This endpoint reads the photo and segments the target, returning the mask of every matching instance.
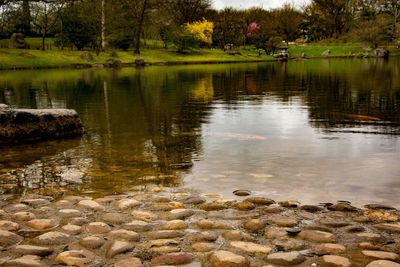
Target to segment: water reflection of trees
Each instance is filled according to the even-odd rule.
[[[110,188],[123,190],[130,186],[152,182],[171,185],[180,183],[182,174],[190,171],[192,162],[198,159],[202,152],[201,133],[203,124],[207,122],[214,105],[222,103],[225,108],[239,108],[245,101],[247,105],[267,104],[271,101],[290,105],[294,100],[307,108],[311,126],[333,132],[339,128],[372,127],[374,132],[389,133],[398,132],[400,121],[400,71],[398,61],[381,62],[333,60],[222,66],[173,67],[147,68],[143,70],[126,69],[119,71],[100,70],[96,71],[58,72],[36,80],[27,74],[25,79],[0,79],[0,101],[17,106],[34,108],[53,107],[66,107],[76,109],[84,122],[87,132],[84,138],[72,147],[65,147],[58,144],[46,144],[45,149],[35,146],[34,153],[28,153],[22,149],[1,149],[0,178],[10,174],[20,187],[42,187],[62,185],[72,171],[82,172],[83,183],[74,184],[74,188],[104,190],[108,192]],[[2,156],[13,154],[13,159]],[[3,179],[1,183],[6,184],[8,180]]]
[[[181,174],[190,170],[195,156],[201,153],[200,131],[202,123],[207,120],[209,112],[208,103],[210,96],[204,98],[204,92],[212,92],[211,82],[206,82],[199,89],[197,80],[210,80],[210,75],[199,75],[183,71],[159,73],[136,70],[125,73],[109,73],[90,71],[81,73],[76,79],[53,81],[47,85],[29,82],[25,83],[14,83],[6,89],[11,92],[9,99],[1,99],[2,101],[16,106],[33,108],[53,107],[47,103],[57,103],[61,106],[76,109],[84,122],[87,132],[79,147],[69,154],[72,161],[76,158],[91,159],[90,167],[85,168],[85,183],[81,185],[81,189],[105,189],[123,187],[150,182],[170,184],[180,183]],[[39,153],[32,163],[20,164],[22,172],[13,172],[17,183],[23,183],[20,179],[30,180],[27,176],[44,182],[35,183],[35,187],[40,184],[46,185],[59,183],[60,172],[56,165],[70,166],[63,160],[56,153],[45,165],[40,160],[44,155]],[[5,96],[5,87],[0,87],[0,95]],[[192,96],[192,88],[198,91],[197,95]],[[30,171],[33,167],[38,173],[34,174]],[[29,188],[29,182],[24,184]],[[23,158],[23,151],[19,154]],[[48,166],[54,164],[54,168]],[[44,179],[35,178],[40,176]]]
[[[311,126],[318,128],[335,128],[369,126],[378,127],[377,131],[381,131],[385,133],[392,133],[394,125],[397,130],[400,123],[400,67],[397,60],[390,62],[379,61],[375,62],[358,60],[359,61],[339,61],[326,65],[321,61],[278,63],[262,65],[250,71],[225,72],[214,74],[213,79],[217,97],[228,103],[235,104],[247,99],[246,97],[253,95],[252,100],[259,101],[268,97],[278,101],[289,102],[294,98],[299,99],[308,107]]]

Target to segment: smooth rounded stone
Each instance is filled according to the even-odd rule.
[[[355,212],[359,210],[359,209],[355,207],[350,204],[346,203],[336,203],[338,204],[331,205],[327,207],[329,210],[334,211],[351,212]]]
[[[0,218],[2,218],[6,216],[7,216],[8,213],[5,211],[1,209],[0,210]]]
[[[372,250],[363,250],[362,253],[364,255],[367,257],[380,260],[390,260],[397,261],[399,260],[399,256],[395,253],[391,252],[378,251]]]
[[[268,239],[275,239],[287,237],[288,234],[287,231],[288,230],[290,229],[288,228],[272,227],[268,227],[270,228],[267,228],[264,234],[264,236]]]
[[[82,226],[91,222],[86,218],[82,217],[73,217],[75,218],[71,218],[69,221],[70,224]]]
[[[288,236],[292,236],[293,237],[298,235],[302,230],[299,228],[290,228],[292,229],[287,229],[286,231],[288,235]]]
[[[270,217],[270,221],[274,224],[281,227],[293,227],[298,225],[298,220],[295,218],[280,216],[272,216],[274,217]]]
[[[242,197],[251,195],[251,191],[247,190],[236,190],[232,192],[234,193],[233,194],[237,196],[241,196]]]
[[[192,255],[188,253],[182,252],[178,252],[180,253],[170,253],[156,257],[151,260],[151,264],[156,265],[180,265],[192,263],[194,259]]]
[[[214,211],[227,209],[230,207],[230,203],[228,202],[227,202],[213,201],[215,202],[205,203],[198,205],[198,208],[207,211]]]
[[[160,254],[164,254],[171,253],[181,252],[181,248],[174,246],[162,246],[160,247],[154,247],[150,248],[150,251],[158,255]]]
[[[175,246],[179,245],[179,243],[177,240],[173,239],[159,239],[155,240],[151,240],[140,245],[142,247],[145,249],[149,249],[155,247]]]
[[[15,247],[13,251],[18,254],[25,255],[35,255],[43,257],[47,256],[53,253],[54,250],[51,248],[38,246],[26,245],[19,245]]]
[[[65,218],[69,218],[80,217],[82,215],[81,211],[74,209],[60,209],[58,213],[61,217]]]
[[[112,224],[117,224],[117,225],[129,222],[129,219],[127,215],[120,213],[104,213],[102,216],[102,220],[107,223]]]
[[[305,257],[298,252],[279,252],[268,255],[267,259],[270,263],[279,265],[288,266],[296,265],[301,263],[305,261],[306,259]]]
[[[277,240],[273,241],[273,243],[278,251],[288,252],[293,251],[300,251],[305,249],[306,247],[306,246],[305,242],[299,240],[293,239],[280,239],[282,240]]]
[[[382,240],[382,236],[378,234],[374,233],[360,233],[356,234],[356,236],[359,240],[366,241],[373,241],[377,242],[381,240]]]
[[[206,202],[206,199],[203,197],[195,196],[191,196],[193,197],[189,197],[182,200],[182,201],[184,204],[195,205],[201,204]]]
[[[52,209],[54,208],[47,206],[43,206],[45,207],[42,207],[35,209],[35,212],[39,214],[47,214],[47,215],[55,213],[55,209]]]
[[[50,201],[49,201],[45,199],[25,199],[21,201],[21,203],[29,205],[35,208],[36,208],[48,205],[50,204]]]
[[[281,206],[277,204],[273,204],[267,207],[265,207],[262,209],[263,213],[275,214],[283,212],[286,209]]]
[[[253,203],[248,201],[243,201],[236,203],[233,205],[233,209],[234,208],[238,210],[245,211],[252,210],[256,208],[256,204]]]
[[[182,237],[185,235],[185,232],[176,230],[162,230],[158,231],[148,232],[148,235],[149,239],[166,239]]]
[[[103,234],[107,233],[111,231],[111,227],[107,224],[103,222],[92,222],[94,223],[89,223],[89,224],[85,226],[85,228],[88,233],[95,234]]]
[[[182,220],[172,220],[160,226],[160,229],[163,230],[183,230],[188,228],[188,226],[186,222]]]
[[[338,244],[330,243],[325,243],[319,245],[314,248],[314,252],[318,255],[325,255],[334,254],[332,255],[342,254],[346,252],[346,247],[342,245]]]
[[[184,207],[184,205],[180,202],[169,202],[165,203],[163,202],[161,203],[153,203],[149,208],[149,210],[158,211],[169,211],[177,209],[183,209]]]
[[[15,245],[21,242],[23,239],[22,237],[14,233],[8,231],[0,230],[0,247],[5,248]]]
[[[139,234],[133,231],[130,231],[122,229],[117,229],[119,230],[114,230],[108,233],[107,236],[109,238],[112,240],[113,240],[117,239],[122,240],[120,239],[133,242],[139,241],[140,237]]]
[[[112,258],[117,255],[120,254],[125,253],[129,251],[133,250],[134,246],[133,243],[125,241],[113,241],[109,246],[106,252],[106,257],[108,258]]]
[[[215,211],[205,212],[204,215],[205,216],[209,219],[214,218],[212,219],[232,220],[247,220],[254,217],[258,217],[259,216],[259,212],[246,212],[229,209],[225,209],[227,210],[219,211]]]
[[[380,204],[368,204],[364,206],[365,208],[375,210],[395,210],[397,209],[393,207],[388,205]]]
[[[13,214],[13,218],[18,221],[28,221],[32,220],[36,218],[35,214],[34,214],[30,212],[22,211],[24,212],[17,212]]]
[[[333,229],[325,226],[316,225],[310,224],[312,225],[308,225],[304,226],[304,230],[315,230],[325,232],[332,233],[334,232]]]
[[[267,206],[277,203],[273,200],[265,197],[248,197],[250,198],[246,198],[245,201],[250,202],[256,205],[263,206]]]
[[[395,224],[383,223],[385,224],[380,224],[373,226],[376,228],[380,230],[382,230],[391,233],[400,233],[400,225],[399,223]]]
[[[73,203],[78,203],[78,202],[83,200],[87,200],[89,199],[88,197],[76,196],[67,196],[63,199],[65,200]]]
[[[70,251],[66,251],[62,252],[56,256],[55,261],[55,262],[62,263],[69,266],[74,266],[83,267],[90,263],[94,258],[93,254],[87,251],[81,250],[68,250]]]
[[[158,219],[158,216],[156,214],[144,211],[133,211],[132,210],[131,215],[135,220],[141,220],[146,222],[150,222],[154,221]]]
[[[62,208],[71,207],[73,205],[70,201],[64,200],[60,200],[54,203],[54,205],[58,207],[64,207]]]
[[[399,263],[391,262],[393,261],[381,260],[376,260],[378,261],[374,261],[368,264],[366,267],[400,267],[400,265]]]
[[[187,238],[191,240],[193,242],[200,242],[202,241],[213,242],[217,240],[219,236],[217,233],[213,232],[206,231],[203,231],[199,232],[195,232],[188,235]]]
[[[34,239],[33,240],[35,244],[43,245],[47,246],[46,245],[50,246],[51,245],[61,245],[69,243],[72,239],[70,235],[56,231],[52,231],[43,234],[39,236]]]
[[[133,231],[138,232],[146,232],[151,230],[152,228],[151,224],[148,223],[144,221],[134,220],[130,222],[123,225],[123,228]]]
[[[114,265],[114,267],[142,267],[143,265],[140,259],[135,257],[130,257],[132,258],[129,258],[117,261]]]
[[[325,265],[323,266],[336,267],[349,267],[352,265],[349,259],[341,256],[331,255],[326,255],[321,257],[321,262]]]
[[[282,201],[277,204],[281,205],[282,207],[289,208],[298,208],[301,204],[300,202],[291,200],[284,200],[286,201]]]
[[[80,226],[69,224],[66,225],[61,228],[63,232],[64,232],[70,235],[77,235],[81,233],[82,231],[82,227]]]
[[[105,210],[105,207],[101,205],[95,201],[91,200],[81,200],[77,205],[82,208],[99,211]]]
[[[96,236],[88,236],[90,237],[86,237],[80,240],[79,244],[84,247],[88,249],[96,249],[104,245],[105,243],[105,242],[104,238]]]
[[[194,252],[200,252],[204,253],[205,252],[209,252],[214,250],[218,247],[217,246],[215,243],[203,242],[199,242],[197,243],[196,243],[191,246]]]
[[[348,226],[352,223],[351,222],[346,220],[342,218],[324,218],[319,221],[320,224],[330,227],[338,228]]]
[[[349,226],[348,226],[342,229],[346,232],[351,233],[357,233],[364,232],[366,230],[363,226],[359,225],[351,225]]]
[[[229,245],[234,248],[238,249],[244,252],[254,255],[264,255],[268,254],[273,250],[269,246],[256,244],[257,243],[238,241],[232,241],[234,242],[230,242]]]
[[[13,204],[15,205],[11,205],[7,207],[6,206],[6,210],[9,212],[16,212],[25,211],[31,209],[31,207],[25,204]]]
[[[364,250],[378,250],[382,247],[381,246],[374,244],[370,242],[362,242],[357,246],[360,248]]]
[[[225,222],[218,221],[214,221],[203,219],[200,220],[196,222],[196,224],[199,228],[204,229],[231,229],[235,228],[230,224]]]
[[[136,200],[132,199],[125,199],[118,201],[117,205],[120,210],[124,210],[134,208],[140,206],[142,203]]]
[[[232,253],[232,252],[220,250],[221,251],[216,251],[211,254],[208,258],[209,262],[211,263],[213,267],[244,267],[249,266],[247,261],[245,257]]]
[[[169,212],[167,216],[169,220],[172,220],[185,219],[194,215],[194,211],[189,209],[174,209]]]
[[[399,215],[392,211],[376,210],[369,210],[365,212],[364,215],[372,221],[377,222],[395,222],[399,221]]]
[[[227,240],[234,241],[253,241],[254,239],[252,236],[244,232],[237,230],[230,230],[228,231],[224,231],[222,235],[223,238]]]
[[[19,228],[19,224],[14,222],[5,220],[1,220],[0,223],[0,230],[9,231],[17,231]]]
[[[313,205],[303,205],[299,208],[302,210],[313,213],[319,212],[324,210],[325,209],[319,206]]]
[[[298,236],[306,240],[315,242],[324,243],[333,243],[334,239],[333,240],[333,235],[332,233],[315,230],[303,230]]]
[[[242,224],[243,226],[243,228],[247,230],[252,232],[256,232],[261,230],[265,228],[266,224],[266,222],[262,220],[258,219],[254,219],[246,221]]]
[[[19,258],[12,260],[7,261],[1,266],[10,267],[17,267],[15,266],[22,267],[46,267],[47,265],[40,261],[40,257],[35,255],[26,255]]]
[[[27,226],[36,230],[42,231],[47,230],[54,228],[58,226],[58,222],[56,220],[52,219],[34,219],[27,222],[26,223]]]

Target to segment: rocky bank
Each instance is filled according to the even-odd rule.
[[[132,190],[122,195],[111,195],[98,198],[83,196],[65,196],[59,199],[40,195],[26,195],[19,199],[1,200],[0,205],[0,266],[113,266],[117,267],[156,266],[204,266],[208,267],[283,266],[337,266],[400,267],[400,212],[390,206],[370,204],[361,209],[345,201],[315,205],[302,205],[294,200],[277,203],[270,198],[245,196],[238,200],[225,199],[217,195],[201,195],[191,191],[157,187],[153,187],[143,191]]]

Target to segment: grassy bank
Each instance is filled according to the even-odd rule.
[[[92,64],[103,63],[111,58],[110,52],[103,52],[98,55],[92,52],[93,60],[89,62],[82,60],[80,56],[84,52],[66,50],[62,51],[58,50],[51,50],[47,51],[33,50],[0,49],[0,69],[29,68],[44,68],[67,67],[79,64]],[[230,55],[220,50],[208,49],[203,49],[195,50],[188,54],[177,54],[174,50],[156,49],[144,49],[140,57],[144,58],[146,63],[155,64],[168,63],[172,64],[187,63],[185,64],[207,62],[211,63],[224,62],[243,62],[273,60],[273,57],[264,55],[259,57],[256,51],[242,51],[246,54],[238,55]],[[131,51],[127,52],[123,51],[117,51],[117,59],[124,63],[133,63],[138,56],[133,54]]]
[[[37,49],[23,50],[0,48],[0,69],[62,68],[73,67],[77,65],[88,65],[103,63],[111,58],[110,51],[103,52],[97,55],[92,51],[93,60],[89,62],[81,59],[82,51],[62,50],[55,49],[43,51]],[[230,55],[218,49],[200,49],[194,50],[187,54],[179,54],[173,49],[154,49],[144,48],[140,57],[145,58],[145,62],[151,64],[180,64],[203,63],[218,63],[241,62],[266,61],[273,60],[274,58],[265,54],[259,56],[257,49],[241,49],[239,55]],[[298,57],[304,52],[308,58],[321,57],[323,52],[329,49],[331,53],[329,57],[353,57],[366,56],[370,54],[362,44],[347,44],[327,45],[310,44],[306,45],[290,45],[289,52],[292,58]],[[117,51],[118,59],[123,63],[133,63],[137,57],[130,51]],[[399,50],[393,47],[390,47],[392,54],[399,54]]]

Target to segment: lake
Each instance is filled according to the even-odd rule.
[[[311,204],[328,201],[347,200],[359,205],[369,203],[383,203],[399,206],[400,184],[400,58],[387,60],[341,59],[239,64],[175,66],[154,66],[141,69],[128,68],[120,70],[90,69],[86,70],[45,70],[0,72],[0,102],[16,108],[74,108],[81,116],[86,132],[82,139],[49,142],[0,148],[0,192],[4,194],[21,194],[29,191],[40,192],[47,190],[101,194],[121,193],[136,188],[160,184],[174,188],[192,188],[203,193],[218,194],[233,199],[232,191],[239,189],[251,190],[254,195],[264,195],[277,200],[292,199]]]

